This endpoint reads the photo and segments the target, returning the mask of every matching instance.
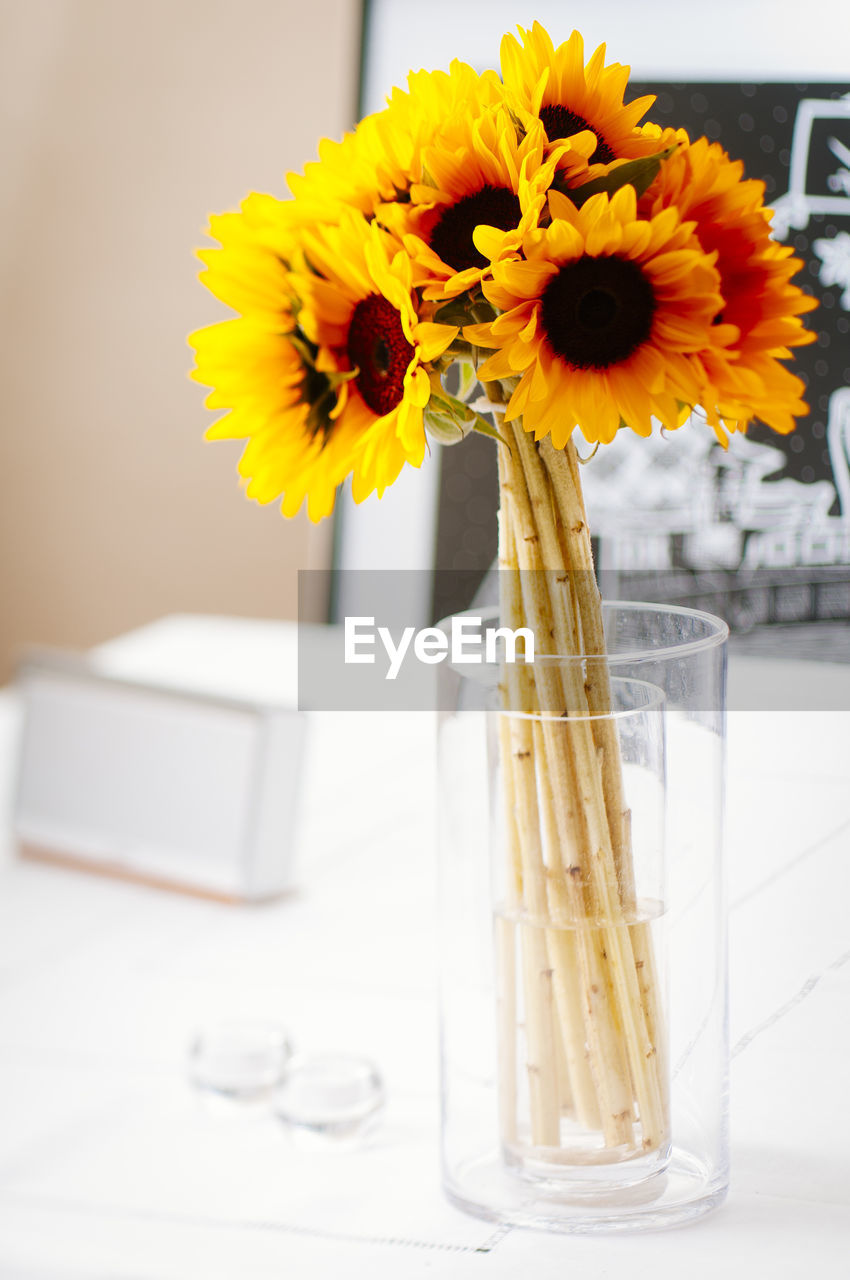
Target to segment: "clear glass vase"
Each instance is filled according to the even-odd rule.
[[[688,1221],[721,1202],[728,1184],[727,1088],[728,1056],[725,909],[722,870],[726,624],[697,611],[631,603],[605,605],[606,658],[535,654],[535,687],[567,690],[571,682],[604,679],[610,692],[606,715],[556,714],[557,701],[537,706],[522,664],[446,665],[440,728],[442,1148],[445,1187],[451,1200],[476,1214],[510,1224],[569,1231],[639,1230]],[[498,610],[476,610],[465,616],[479,618],[484,630],[498,625]]]

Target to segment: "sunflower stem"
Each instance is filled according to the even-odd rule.
[[[545,713],[540,722],[517,721],[510,744],[502,740],[503,767],[514,818],[507,828],[514,861],[512,884],[517,895],[526,1007],[526,1047],[530,1089],[532,1145],[558,1147],[551,1118],[553,1079],[586,1127],[601,1128],[605,1145],[652,1151],[663,1143],[667,1128],[666,1057],[649,926],[637,922],[629,820],[623,798],[622,773],[615,728],[609,718],[611,700],[601,615],[574,447],[557,454],[546,441],[539,447],[519,424],[501,424],[512,448],[500,450],[500,530],[504,623],[530,626],[552,654],[596,654],[585,677],[580,660],[535,664],[530,676],[507,667],[505,694],[511,708]],[[523,935],[529,931],[545,941],[544,953]],[[633,1128],[640,1121],[639,1145]]]

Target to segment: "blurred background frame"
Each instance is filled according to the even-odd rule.
[[[203,434],[215,417],[204,406],[205,390],[189,380],[188,332],[227,318],[228,311],[198,283],[195,250],[205,245],[209,214],[236,209],[251,189],[285,196],[287,173],[315,157],[320,136],[338,137],[356,122],[362,10],[359,0],[179,0],[0,0],[0,205],[3,227],[0,249],[0,683],[9,676],[24,646],[31,643],[87,648],[169,613],[295,618],[298,570],[330,563],[332,526],[282,518],[275,503],[263,508],[243,498],[236,469],[241,443],[204,443]]]

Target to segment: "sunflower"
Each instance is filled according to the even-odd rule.
[[[486,298],[503,313],[490,323],[465,327],[464,336],[476,345],[499,348],[478,370],[482,380],[508,380],[512,390],[505,414],[510,421],[522,415],[524,427],[538,438],[550,433],[555,449],[564,448],[576,424],[589,442],[610,442],[622,424],[648,436],[653,413],[672,429],[683,421],[683,407],[695,404],[701,385],[691,354],[710,345],[712,322],[722,304],[717,270],[673,207],[650,219],[637,221],[635,189],[625,185],[611,197],[600,192],[578,209],[557,191],[550,194],[552,225],[530,230],[522,241],[524,260],[495,263],[492,281],[483,283]]]
[[[378,216],[390,225],[413,260],[413,279],[427,300],[453,297],[476,288],[489,273],[492,260],[516,253],[523,234],[538,221],[557,164],[563,160],[562,148],[546,161],[545,136],[539,122],[533,122],[527,133],[517,130],[513,118],[504,106],[495,106],[474,118],[463,115],[449,122],[422,154],[423,180],[411,186],[409,202],[381,208]],[[571,173],[587,169],[586,152],[568,151]],[[473,240],[477,228],[487,227],[485,252]]]
[[[211,216],[208,233],[221,247],[201,249],[197,255],[206,268],[198,276],[216,297],[237,312],[264,318],[273,325],[278,324],[282,308],[287,311],[292,292],[287,282],[290,261],[298,246],[288,222],[288,204],[267,195],[253,192],[243,202],[239,211]]]
[[[345,208],[353,208],[369,216],[381,200],[390,197],[394,191],[393,184],[381,170],[381,147],[376,143],[376,124],[374,116],[366,116],[354,131],[345,133],[340,141],[324,138],[319,142],[319,159],[305,164],[303,173],[291,172],[287,173],[287,183],[294,199],[287,203],[285,218],[292,227],[310,226],[320,222],[337,222]]]
[[[722,443],[726,441],[725,428],[744,427],[755,416],[782,434],[789,432],[808,407],[801,397],[805,385],[780,362],[791,354],[789,348],[814,341],[815,335],[804,328],[800,315],[815,308],[817,302],[790,281],[803,265],[788,246],[779,245],[770,235],[770,211],[763,206],[764,183],[743,178],[743,163],[731,160],[719,144],[702,139],[680,150],[661,166],[660,172],[641,202],[642,210],[651,216],[674,206],[682,218],[695,221],[697,237],[706,252],[715,255],[723,299],[722,322],[712,333],[712,343],[700,357],[706,378],[701,402]]]
[[[380,204],[406,198],[410,185],[421,178],[421,152],[447,120],[461,110],[471,118],[490,104],[500,100],[504,93],[498,76],[492,71],[480,75],[467,65],[455,59],[447,72],[412,72],[408,78],[408,91],[395,87],[384,109],[363,118],[353,132],[345,134],[340,142],[323,139],[319,147],[319,160],[307,163],[302,174],[290,172],[286,177],[294,198],[285,215],[292,225],[299,227],[339,222],[344,208],[355,209],[370,217]]]
[[[407,91],[396,87],[388,98],[386,108],[373,117],[377,144],[381,148],[383,169],[390,178],[397,194],[406,196],[412,184],[422,181],[423,149],[431,144],[438,135],[446,130],[447,124],[461,116],[472,121],[489,108],[503,101],[504,93],[502,85],[494,70],[479,74],[471,66],[453,59],[448,72],[420,70],[409,74]]]
[[[214,389],[205,402],[209,408],[228,411],[205,433],[208,439],[246,439],[247,443],[238,465],[249,497],[265,504],[280,497],[283,514],[294,515],[307,497],[310,517],[316,521],[332,511],[336,489],[350,469],[353,438],[334,423],[340,379],[316,368],[317,348],[306,340],[298,325],[297,271],[291,267],[300,254],[287,219],[287,206],[269,196],[254,194],[247,198],[240,211],[211,218],[210,234],[221,246],[199,252],[206,269],[200,277],[215,295],[242,315],[193,333],[188,339],[197,356],[193,379]]]
[[[594,141],[589,157],[592,178],[598,171],[595,166],[606,166],[618,160],[635,158],[652,153],[655,148],[652,139],[636,127],[654,101],[654,96],[645,96],[625,105],[623,101],[630,69],[617,63],[605,66],[605,45],[599,46],[585,68],[583,38],[576,30],[556,50],[549,35],[536,21],[530,30],[519,27],[522,44],[513,35],[505,35],[501,45],[501,68],[508,100],[524,120],[529,116],[541,119],[550,145],[591,130]]]
[[[247,481],[246,496],[264,504],[280,498],[283,515],[294,516],[307,498],[309,517],[316,522],[332,512],[336,489],[351,468],[356,436],[332,421],[338,395],[333,380],[316,368],[312,354],[298,334],[292,319],[282,311],[277,330],[254,317],[240,317],[197,331],[189,340],[197,355],[193,379],[214,389],[205,402],[208,408],[229,410],[206,433],[207,440],[247,439],[238,472]]]
[[[425,365],[441,357],[457,335],[457,328],[421,320],[412,281],[410,260],[395,240],[374,222],[370,223],[359,213],[344,214],[338,227],[321,227],[304,234],[304,253],[312,271],[299,283],[302,308],[298,316],[306,337],[320,351],[317,368],[335,378],[343,378],[333,430],[356,442],[352,455],[352,494],[358,503],[376,489],[379,496],[397,477],[405,462],[418,467],[423,461],[425,446],[423,412],[431,396],[431,381]]]

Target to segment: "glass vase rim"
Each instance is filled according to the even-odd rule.
[[[651,691],[651,696],[641,705],[597,714],[559,715],[553,712],[525,712],[499,706],[488,707],[490,713],[513,720],[520,720],[541,723],[553,722],[569,725],[606,721],[618,722],[650,713],[663,712],[667,702],[666,694],[660,687],[648,681],[626,676],[611,677],[610,684],[637,686],[645,690]],[[558,655],[540,655],[541,658],[555,657]]]
[[[642,660],[652,661],[668,657],[679,657],[721,647],[729,638],[729,626],[723,619],[704,610],[693,609],[686,606],[658,604],[650,602],[612,599],[602,601],[602,610],[613,609],[634,613],[644,611],[656,614],[670,614],[684,618],[696,618],[707,624],[711,631],[707,635],[677,643],[668,643],[655,647],[638,644],[613,653],[557,653],[536,655],[535,661],[543,658],[582,662],[602,658],[614,665]],[[485,605],[454,612],[441,619],[434,625],[443,631],[453,618],[479,618],[483,621],[499,620],[500,605]]]

